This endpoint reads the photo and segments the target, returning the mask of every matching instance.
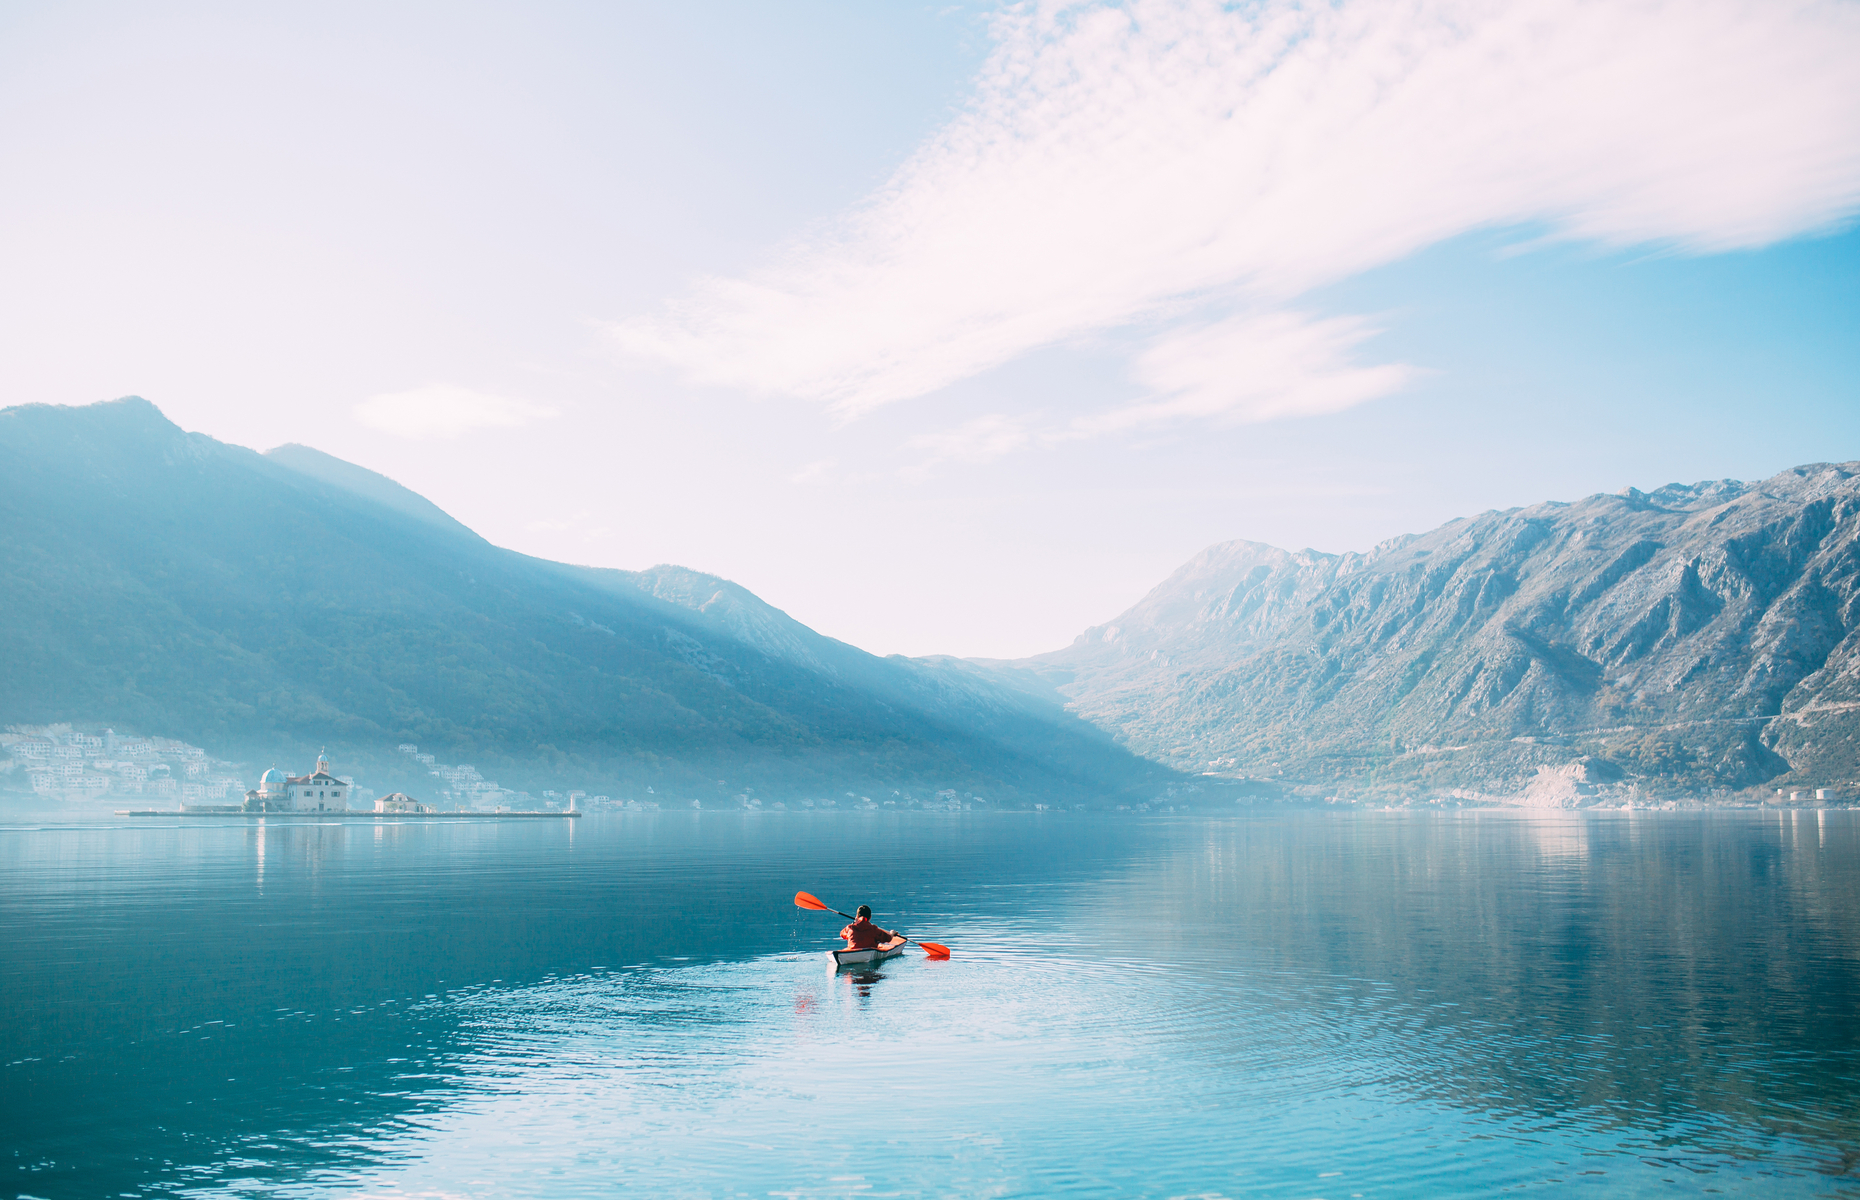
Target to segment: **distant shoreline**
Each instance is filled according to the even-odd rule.
[[[584,814],[579,811],[448,812],[426,813],[354,811],[252,812],[224,811],[216,812],[164,810],[114,810],[113,815],[118,817],[153,818],[157,817],[222,819],[240,817],[256,820],[305,821],[322,822],[330,819],[364,821],[387,820],[402,821],[528,819],[544,818],[557,819],[579,818]]]

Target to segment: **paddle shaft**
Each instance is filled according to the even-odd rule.
[[[832,909],[817,897],[808,892],[796,892],[795,902],[797,906],[808,910],[829,912],[855,922],[858,918],[837,910]],[[945,959],[950,956],[949,948],[938,943],[926,943],[907,937],[902,937],[903,942],[917,945],[933,958]]]

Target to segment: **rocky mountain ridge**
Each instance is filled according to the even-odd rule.
[[[1420,787],[1566,796],[1619,780],[1665,794],[1724,795],[1761,787],[1860,793],[1860,462],[1805,465],[1753,484],[1726,479],[1491,512],[1385,542],[1366,553],[1328,554],[1233,541],[1206,549],[1116,620],[1086,631],[1068,648],[991,668],[1050,692],[1134,750],[1180,769],[1221,776],[1297,780],[1346,791]]]

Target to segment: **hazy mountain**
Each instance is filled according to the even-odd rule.
[[[1488,513],[1355,554],[1321,554],[1236,541],[1208,548],[1112,623],[1088,630],[1066,649],[997,667],[1022,685],[1049,688],[1134,750],[1191,771],[1318,780],[1514,789],[1542,766],[1583,762],[1579,776],[1657,780],[1673,791],[1793,784],[1853,790],[1860,773],[1860,463],[1803,466],[1756,484],[1718,481]]]
[[[478,536],[430,501],[387,477],[301,444],[289,443],[265,452],[264,457],[275,463],[362,497],[414,519],[451,533],[473,538]]]
[[[447,761],[470,761],[508,786],[648,787],[707,797],[753,787],[763,794],[956,788],[1000,801],[1101,799],[1167,776],[1083,721],[966,663],[880,659],[814,633],[730,582],[669,566],[635,574],[545,562],[492,546],[426,500],[384,477],[299,445],[262,455],[179,430],[147,402],[134,398],[80,408],[25,406],[0,411],[0,723],[102,722],[185,738],[221,754],[297,763],[322,744],[380,784],[407,767],[392,747],[409,740]]]

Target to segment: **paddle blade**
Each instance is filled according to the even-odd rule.
[[[830,912],[834,911],[816,897],[803,891],[798,891],[795,896],[794,901],[797,907],[818,911]]]
[[[928,957],[935,959],[948,959],[951,953],[948,947],[938,943],[930,942],[918,942],[919,946],[925,951]]]

